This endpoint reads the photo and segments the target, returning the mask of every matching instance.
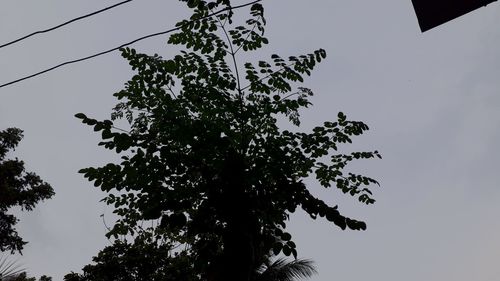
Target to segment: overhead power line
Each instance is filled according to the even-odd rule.
[[[112,9],[116,7],[132,1],[134,0],[127,0],[102,9],[82,16],[73,19],[53,27],[43,30],[37,31],[17,39],[4,44],[0,45],[0,48],[3,48],[13,44],[17,43],[35,35],[44,33],[49,32],[62,27],[64,26],[72,23],[86,18],[103,12]]]
[[[38,72],[0,85],[0,89],[1,88],[29,79],[54,70],[63,66],[76,63],[87,60],[110,53],[119,49],[133,44],[140,41],[153,37],[166,34],[181,29],[186,26],[193,22],[209,18],[222,13],[226,11],[233,10],[245,7],[263,1],[261,0],[257,0],[244,4],[232,7],[227,7],[216,12],[211,13],[207,15],[194,20],[191,20],[184,24],[180,26],[164,31],[147,35],[134,40],[123,44],[117,47],[88,56],[73,60],[64,62],[60,64],[54,66]]]

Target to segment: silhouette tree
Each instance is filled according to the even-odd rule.
[[[13,207],[21,207],[22,210],[31,211],[37,203],[43,200],[51,198],[54,194],[53,188],[34,173],[25,171],[24,162],[18,159],[7,159],[8,152],[15,149],[23,137],[22,130],[15,128],[9,128],[0,132],[0,252],[6,251],[17,252],[21,252],[26,243],[18,234],[14,227],[18,220],[14,215],[8,213],[9,209]]]
[[[267,61],[261,60],[239,64],[238,54],[255,51],[269,42],[264,35],[265,20],[263,6],[257,1],[250,3],[250,17],[240,25],[233,19],[234,9],[228,0],[211,1],[183,0],[192,9],[192,17],[178,23],[180,31],[170,36],[169,43],[183,47],[182,51],[171,59],[164,59],[157,55],[142,54],[131,48],[122,49],[122,53],[136,73],[121,91],[114,94],[120,101],[114,109],[110,120],[96,120],[78,112],[75,116],[103,135],[100,145],[121,155],[122,163],[110,163],[102,167],[81,169],[82,174],[108,194],[103,200],[115,208],[114,213],[120,217],[107,235],[116,239],[141,234],[144,221],[157,223],[157,227],[148,231],[177,249],[170,257],[173,261],[189,260],[189,268],[179,268],[199,280],[256,280],[257,271],[269,253],[297,257],[296,245],[286,230],[286,223],[290,214],[300,207],[313,218],[322,217],[343,229],[364,230],[366,223],[344,216],[335,205],[330,205],[313,195],[302,180],[313,175],[324,188],[334,186],[365,204],[374,203],[369,186],[378,182],[369,177],[347,172],[346,167],[352,160],[379,157],[378,151],[339,153],[340,146],[368,130],[368,126],[361,121],[351,121],[340,111],[335,120],[325,122],[310,132],[283,130],[277,122],[287,120],[298,127],[300,123],[299,113],[310,105],[311,89],[297,86],[327,55],[321,48],[309,54],[284,58],[275,54]],[[119,129],[116,125],[117,119],[126,119],[131,128]],[[218,9],[228,9],[224,13],[208,16]]]

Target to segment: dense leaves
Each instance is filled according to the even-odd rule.
[[[43,200],[48,199],[54,195],[52,187],[35,174],[31,172],[26,172],[24,166],[24,162],[16,158],[11,160],[7,158],[9,152],[15,149],[23,136],[21,130],[16,128],[9,128],[0,132],[0,251],[20,252],[26,243],[18,234],[14,227],[18,220],[14,215],[8,213],[9,209],[19,206],[22,210],[31,211],[37,203]]]
[[[117,239],[146,232],[141,225],[146,221],[156,222],[158,227],[146,231],[180,247],[169,259],[177,260],[190,259],[192,265],[189,269],[201,280],[255,280],[257,270],[271,254],[297,257],[297,248],[290,234],[285,231],[288,218],[299,206],[313,218],[322,217],[343,229],[364,230],[366,226],[364,222],[344,216],[337,208],[312,195],[303,180],[313,175],[324,188],[333,186],[367,204],[374,202],[369,186],[378,182],[368,177],[347,172],[345,167],[353,160],[380,157],[377,151],[342,154],[338,149],[369,129],[363,122],[348,120],[345,114],[339,113],[334,120],[325,122],[309,132],[282,130],[277,122],[286,118],[296,126],[300,125],[300,111],[311,105],[309,98],[314,94],[310,89],[297,86],[326,56],[325,50],[319,49],[308,54],[284,58],[273,54],[270,59],[239,65],[236,58],[238,52],[255,51],[269,42],[264,36],[264,7],[257,2],[250,6],[250,18],[241,25],[233,23],[233,11],[206,18],[214,9],[227,8],[230,1],[186,1],[193,10],[192,18],[177,23],[183,29],[170,37],[169,43],[183,47],[179,54],[170,59],[142,54],[131,48],[122,49],[122,54],[136,73],[115,96],[119,100],[109,120],[97,120],[80,113],[75,116],[102,135],[100,145],[121,155],[122,163],[111,163],[102,167],[81,169],[81,173],[108,194],[103,200],[114,207],[119,219],[107,235]],[[117,129],[118,119],[128,120],[131,128]],[[112,248],[105,249],[97,259],[111,250],[121,249],[119,243]]]
[[[66,275],[64,281],[89,281],[93,280],[106,281],[157,281],[199,280],[193,275],[192,264],[189,256],[182,254],[171,254],[173,249],[169,244],[161,243],[150,235],[145,234],[138,237],[131,243],[124,241],[118,240],[112,245],[107,247],[98,254],[93,260],[95,264],[83,267],[83,274],[71,273]]]
[[[64,277],[65,281],[157,281],[199,280],[197,276],[193,275],[192,264],[194,263],[191,257],[185,254],[181,254],[175,253],[175,249],[167,244],[159,243],[149,235],[140,235],[131,243],[119,240],[115,241],[113,245],[107,247],[99,253],[99,255],[93,258],[94,264],[83,267],[83,274],[72,273],[68,274]],[[312,276],[316,271],[311,261],[300,259],[289,261],[282,258],[272,261],[268,255],[259,268],[255,270],[255,281],[293,281]]]

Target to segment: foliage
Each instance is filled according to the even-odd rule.
[[[246,62],[242,67],[238,64],[237,53],[257,50],[269,42],[264,33],[265,22],[263,5],[256,3],[251,4],[249,19],[241,25],[233,23],[233,10],[211,16],[212,10],[230,7],[229,1],[220,0],[212,2],[184,0],[193,11],[191,18],[177,23],[181,30],[170,37],[169,44],[184,46],[184,50],[171,59],[142,54],[128,47],[121,52],[136,73],[115,96],[120,100],[114,109],[110,120],[96,120],[78,112],[75,116],[103,135],[100,145],[121,155],[122,163],[111,163],[99,168],[85,168],[79,172],[108,194],[103,200],[114,207],[119,219],[106,236],[116,238],[143,233],[142,222],[147,221],[157,222],[159,226],[153,230],[154,234],[178,249],[172,259],[189,259],[197,278],[204,280],[256,280],[256,271],[270,254],[298,257],[296,246],[286,228],[288,217],[300,207],[313,218],[322,217],[343,229],[365,230],[365,223],[345,216],[335,206],[329,205],[312,194],[302,181],[312,175],[326,188],[333,186],[367,204],[374,203],[369,186],[378,182],[366,176],[346,172],[346,166],[353,160],[380,157],[377,151],[367,152],[339,153],[340,146],[369,130],[363,122],[348,120],[345,114],[338,112],[336,120],[328,121],[308,132],[284,130],[278,127],[278,121],[286,118],[296,126],[300,125],[300,112],[311,104],[309,100],[313,93],[310,89],[297,86],[327,55],[321,48],[309,54],[284,58],[274,53],[268,61]],[[118,129],[114,124],[123,117],[130,123],[130,130]]]
[[[22,272],[23,270],[19,264],[15,261],[9,259],[9,256],[3,254],[1,258],[0,256],[0,280],[6,280],[10,278],[12,278]]]
[[[257,281],[292,281],[297,280],[303,278],[308,278],[317,273],[315,269],[310,260],[301,259],[297,259],[292,261],[288,261],[282,258],[280,258],[272,262],[268,261],[259,268]]]
[[[14,227],[18,220],[14,215],[7,213],[10,208],[18,206],[23,210],[31,211],[39,201],[51,198],[54,194],[52,187],[41,179],[39,176],[34,173],[25,171],[24,162],[17,159],[7,159],[7,153],[15,149],[23,137],[22,130],[15,128],[9,128],[0,132],[0,251],[21,252],[26,243],[18,234]]]
[[[184,281],[197,280],[196,276],[192,276],[191,262],[188,256],[184,254],[174,254],[172,258],[172,248],[169,244],[158,241],[147,232],[143,232],[140,236],[136,237],[132,243],[125,241],[117,240],[111,245],[102,250],[93,260],[94,264],[83,267],[83,274],[72,273],[65,275],[64,281],[125,281],[129,280],[140,281],[153,281],[157,280],[168,281],[186,280]]]
[[[150,235],[144,234],[149,232],[143,232],[140,236],[135,239],[133,243],[129,243],[121,240],[116,240],[114,244],[103,249],[93,260],[94,264],[83,267],[83,274],[72,273],[68,274],[64,277],[64,281],[126,281],[130,280],[137,281],[159,281],[198,280],[196,275],[190,275],[194,272],[191,267],[193,263],[192,258],[184,254],[172,254],[173,249],[164,243],[159,243]],[[311,261],[300,259],[290,261],[280,258],[273,262],[270,261],[268,256],[264,263],[255,271],[256,277],[256,281],[292,281],[309,277],[316,273]]]

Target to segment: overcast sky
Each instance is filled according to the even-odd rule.
[[[299,247],[299,256],[315,260],[319,274],[311,280],[432,281],[452,280],[461,281],[497,281],[500,274],[500,191],[498,184],[500,129],[500,6],[497,2],[423,34],[420,32],[410,0],[348,1],[288,1],[264,1],[268,21],[267,34],[272,43],[256,56],[256,61],[266,54],[297,55],[323,47],[329,56],[304,84],[314,90],[313,107],[302,114],[304,129],[335,118],[338,111],[344,111],[349,118],[365,121],[372,130],[357,139],[351,149],[380,150],[384,159],[356,163],[354,169],[379,180],[382,187],[376,189],[377,204],[367,207],[333,189],[324,191],[315,181],[309,181],[312,190],[326,200],[339,205],[346,215],[365,220],[369,229],[363,232],[343,231],[323,220],[313,221],[300,212],[288,223]],[[13,156],[23,159],[28,169],[37,173],[54,187],[57,196],[39,205],[34,212],[20,215],[19,232],[29,242],[20,260],[33,276],[47,274],[61,281],[64,274],[82,269],[100,249],[110,243],[104,238],[105,228],[99,216],[103,214],[110,219],[112,210],[98,202],[104,195],[76,173],[80,168],[104,164],[115,160],[115,155],[96,146],[99,136],[72,116],[79,111],[99,119],[108,118],[115,101],[112,96],[132,76],[127,62],[116,52],[93,60],[70,66],[0,90],[0,129],[19,127],[25,131],[25,138]],[[169,29],[188,11],[178,1],[138,0],[106,13],[0,50],[0,84],[64,61],[113,47],[146,34]],[[0,11],[0,44],[39,29],[46,28],[119,1],[3,0]],[[140,42],[133,46],[143,52],[160,54],[167,58],[175,54],[175,50],[166,45],[167,36]],[[238,11],[236,15],[247,16],[246,11]]]

